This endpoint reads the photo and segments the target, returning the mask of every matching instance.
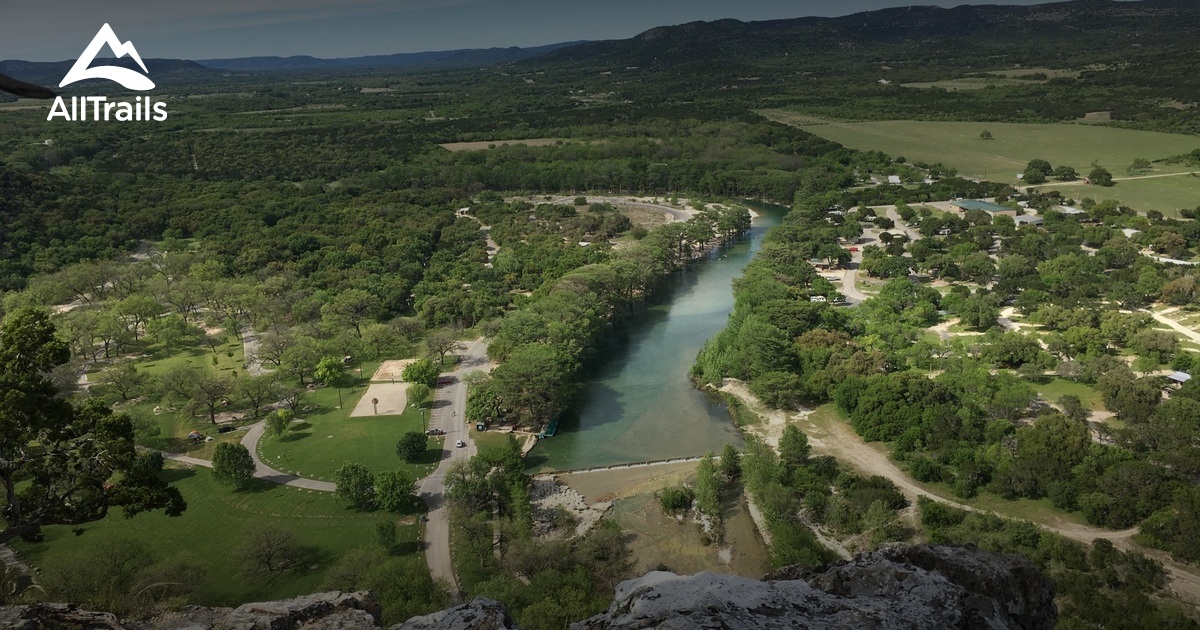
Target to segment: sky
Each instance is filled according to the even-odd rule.
[[[256,56],[308,55],[326,58],[502,46],[531,46],[577,40],[624,39],[653,27],[726,18],[748,21],[813,16],[836,16],[885,7],[915,4],[1035,4],[1040,0],[768,0],[314,0],[10,0],[0,0],[0,59],[59,61],[76,59],[104,22],[110,23],[121,41],[132,41],[142,57],[199,59]]]

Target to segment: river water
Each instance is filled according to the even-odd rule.
[[[654,304],[611,333],[599,359],[585,380],[577,410],[561,418],[556,436],[542,440],[525,460],[532,470],[560,470],[701,455],[719,451],[725,443],[740,444],[740,437],[723,402],[694,388],[689,378],[691,366],[704,343],[723,329],[734,304],[731,283],[756,252],[767,229],[779,224],[789,209],[771,204],[749,203],[757,214],[749,237],[741,242],[712,252],[708,260],[680,271],[671,289],[658,296]]]

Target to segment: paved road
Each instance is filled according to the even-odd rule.
[[[248,449],[256,466],[255,477],[275,483],[299,488],[329,492],[335,491],[336,485],[331,482],[321,481],[304,478],[278,471],[270,467],[259,458],[257,451],[257,446],[266,429],[265,421],[260,421],[250,427],[248,433],[241,439],[241,444]]]
[[[418,492],[429,508],[423,536],[426,560],[433,577],[448,584],[457,602],[459,595],[450,552],[449,511],[444,498],[446,473],[453,464],[465,461],[476,454],[477,449],[471,437],[465,419],[467,388],[462,379],[471,372],[490,370],[490,364],[486,356],[487,342],[478,340],[469,345],[463,355],[458,369],[449,375],[452,380],[452,384],[439,386],[436,392],[429,427],[445,430],[445,451],[437,469],[420,482]],[[457,440],[463,440],[465,447],[455,447]]]
[[[240,443],[246,447],[255,463],[256,468],[254,476],[270,482],[298,488],[328,492],[333,492],[337,486],[333,483],[304,478],[278,471],[265,464],[259,457],[257,451],[257,445],[265,431],[265,420],[252,425]],[[181,463],[209,468],[213,466],[212,461],[180,454],[163,452],[164,459]]]

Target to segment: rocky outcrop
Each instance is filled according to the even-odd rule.
[[[355,630],[380,627],[379,604],[372,594],[331,592],[309,595],[289,600],[245,604],[235,609],[190,607],[146,621],[119,621],[113,614],[84,611],[72,605],[46,604],[0,608],[0,629],[42,630]]]
[[[506,610],[501,604],[486,598],[478,597],[468,603],[428,615],[414,618],[392,627],[391,630],[518,630],[518,626],[510,619]]]
[[[606,612],[571,626],[575,630],[705,629],[824,628],[885,629],[933,628],[1050,630],[1057,619],[1053,586],[1027,559],[1019,556],[986,552],[972,546],[890,544],[843,562],[817,568],[796,567],[777,571],[762,581],[710,572],[688,577],[658,571],[618,585],[614,602]],[[187,608],[147,622],[120,622],[111,614],[83,611],[71,605],[49,604],[0,608],[0,629],[226,630],[345,630],[380,627],[379,604],[371,594],[332,592],[275,602],[247,604],[235,609]],[[390,630],[513,630],[517,627],[500,603],[478,597],[471,602],[396,625]]]
[[[1014,555],[988,553],[973,547],[893,545],[820,569],[791,568],[768,576],[765,581],[708,573],[685,577],[659,571],[618,585],[615,600],[607,612],[571,626],[575,630],[664,628],[669,629],[749,629],[782,627],[879,629],[906,628],[1020,629],[1037,630],[1053,628],[1057,617],[1053,586],[1027,559]]]

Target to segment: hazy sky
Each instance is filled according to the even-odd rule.
[[[344,0],[107,0],[0,0],[0,59],[55,60],[76,59],[103,23],[109,22],[122,41],[132,40],[143,57],[199,59],[265,55],[337,57],[497,46],[528,46],[576,40],[628,38],[654,26],[724,18],[751,20],[840,15],[884,7],[917,4],[1036,4],[1037,0],[776,0]]]

